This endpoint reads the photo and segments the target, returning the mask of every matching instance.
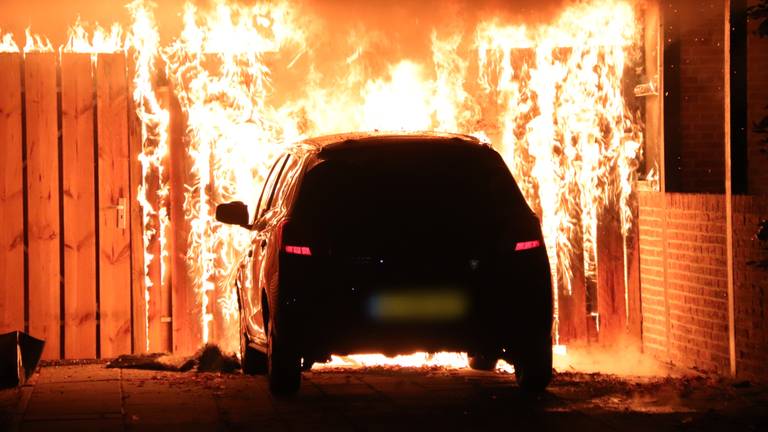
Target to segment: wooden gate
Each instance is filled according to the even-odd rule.
[[[143,335],[135,331],[136,310],[143,310],[132,290],[131,208],[135,188],[130,187],[130,167],[129,124],[135,121],[130,113],[126,60],[124,54],[99,54],[97,58],[87,54],[29,53],[25,54],[1,53],[0,58],[0,218],[3,226],[0,232],[0,331],[23,330],[46,341],[43,359],[109,357],[130,352]]]

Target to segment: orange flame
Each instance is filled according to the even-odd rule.
[[[133,99],[142,126],[141,181],[137,196],[142,212],[145,297],[148,308],[152,282],[148,266],[159,259],[161,281],[166,281],[169,271],[168,233],[170,229],[168,172],[170,114],[157,95],[154,79],[163,67],[188,119],[189,156],[193,163],[184,205],[190,230],[186,257],[197,292],[203,343],[215,338],[224,348],[237,346],[237,295],[225,276],[252,239],[245,231],[216,224],[212,212],[217,203],[241,199],[252,209],[271,160],[285,144],[308,136],[352,130],[443,130],[471,134],[493,142],[505,158],[530,205],[539,213],[553,269],[554,294],[569,293],[575,268],[583,265],[587,279],[595,281],[597,221],[601,211],[617,208],[622,233],[626,238],[632,225],[632,198],[643,135],[621,90],[628,55],[640,32],[630,0],[589,0],[567,6],[552,24],[530,27],[491,20],[479,22],[470,38],[459,32],[430,34],[431,59],[391,58],[382,74],[373,72],[365,61],[379,54],[369,39],[351,31],[341,59],[322,59],[325,64],[338,60],[339,66],[330,72],[315,59],[312,28],[302,21],[298,6],[287,2],[261,2],[248,6],[223,0],[215,0],[211,9],[200,10],[191,3],[184,5],[184,30],[170,45],[162,46],[151,3],[135,0],[128,5],[133,21],[126,35],[116,23],[108,31],[96,24],[90,36],[78,18],[62,52],[105,53],[129,51],[134,62]],[[377,355],[335,357],[329,365],[434,365],[444,367],[466,367],[465,353],[416,354],[392,359]],[[307,72],[294,84],[298,95],[275,98],[271,77],[304,68]],[[23,52],[53,52],[50,40],[27,31]],[[0,34],[0,52],[20,52],[11,34]],[[212,321],[220,315],[225,334],[212,334]],[[155,257],[148,246],[157,240],[161,256]],[[557,354],[565,354],[565,346],[556,345]],[[151,201],[147,191],[158,191]]]
[[[25,29],[26,42],[24,48],[24,53],[37,52],[53,52],[53,47],[50,41],[45,37],[36,34],[32,34],[30,28]]]
[[[142,212],[142,218],[144,257],[145,320],[144,324],[147,336],[146,347],[149,351],[149,317],[150,291],[154,283],[150,276],[150,266],[153,260],[159,259],[160,273],[160,282],[167,281],[169,252],[168,241],[168,232],[170,228],[169,209],[169,186],[165,164],[169,155],[168,140],[170,117],[168,110],[162,107],[153,86],[153,78],[157,72],[160,53],[160,36],[154,20],[152,9],[139,0],[127,5],[133,20],[126,42],[126,47],[132,51],[135,64],[135,74],[133,78],[133,98],[137,114],[142,124],[141,135],[142,149],[139,159],[142,174],[137,196]],[[159,244],[160,256],[156,258],[150,251],[150,246],[156,238]],[[146,194],[151,187],[157,191],[157,202],[150,202]]]
[[[214,307],[220,307],[230,329],[237,326],[237,303],[233,286],[217,286],[217,281],[224,281],[226,272],[234,264],[236,251],[243,250],[250,241],[248,234],[241,230],[224,227],[213,221],[214,203],[237,199],[252,204],[268,163],[279,150],[279,142],[299,138],[282,127],[273,109],[265,104],[269,89],[269,70],[262,61],[263,54],[277,51],[299,32],[289,24],[289,10],[285,4],[247,6],[231,5],[219,0],[210,14],[201,14],[191,3],[185,6],[182,35],[163,51],[167,72],[176,91],[182,108],[188,115],[191,142],[188,150],[193,162],[192,170],[193,182],[186,193],[185,212],[191,226],[187,257],[199,297],[203,342],[208,342]],[[230,331],[228,338],[236,340],[237,331]],[[215,294],[218,298],[217,305],[210,301]],[[219,335],[220,341],[226,341],[227,337]]]
[[[18,45],[14,42],[13,34],[9,33],[3,34],[0,28],[0,53],[18,53],[19,51]]]
[[[307,136],[351,130],[447,130],[472,134],[492,141],[504,156],[529,203],[540,215],[553,269],[553,280],[569,293],[575,266],[583,264],[587,278],[595,279],[597,222],[599,213],[609,206],[617,207],[624,236],[632,225],[631,199],[643,135],[623,95],[621,86],[627,54],[638,36],[635,13],[628,0],[592,0],[571,5],[551,24],[528,28],[491,20],[479,23],[471,39],[457,33],[431,36],[432,59],[392,59],[383,74],[373,74],[364,59],[377,53],[364,37],[350,33],[349,44],[334,77],[314,61],[311,31],[301,24],[297,7],[288,3],[258,3],[250,7],[218,0],[210,10],[201,10],[189,3],[184,7],[184,31],[169,45],[162,48],[149,10],[138,0],[129,6],[135,21],[126,43],[134,51],[137,67],[134,98],[144,126],[142,163],[145,189],[149,171],[161,172],[167,153],[168,112],[160,106],[151,85],[159,54],[188,122],[189,155],[193,164],[185,199],[185,213],[190,226],[187,260],[197,291],[203,343],[213,338],[229,346],[237,345],[237,303],[233,287],[224,285],[225,273],[251,241],[248,232],[214,223],[214,204],[237,199],[248,203],[251,211],[271,160],[285,144]],[[161,203],[149,203],[141,190],[139,199],[144,213],[145,243],[166,231],[150,224],[150,217],[160,216],[160,225],[167,224],[167,183],[160,174]],[[306,67],[306,72],[295,85],[298,96],[275,99],[271,83],[274,71],[284,73]],[[225,334],[211,334],[214,315],[223,317]],[[154,258],[148,253],[145,265]]]
[[[573,273],[576,239],[581,236],[586,277],[593,280],[596,276],[596,237],[598,213],[611,201],[620,205],[622,232],[626,236],[632,221],[630,203],[641,138],[621,92],[626,50],[634,42],[636,27],[634,12],[627,2],[605,0],[578,4],[566,9],[554,25],[533,30],[489,23],[480,27],[477,36],[481,82],[487,92],[495,94],[502,109],[500,117],[503,151],[527,199],[540,213],[556,282],[563,281],[568,294]],[[529,57],[515,61],[515,54]]]
[[[68,31],[68,40],[66,44],[63,48],[63,52],[90,53],[94,54],[103,53],[110,53],[121,52],[123,49],[123,31],[120,25],[115,23],[111,26],[109,32],[97,24],[96,24],[91,37],[78,17],[74,26],[70,27]]]

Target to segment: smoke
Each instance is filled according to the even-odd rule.
[[[553,356],[553,366],[557,371],[563,373],[568,372],[599,373],[623,376],[669,376],[677,373],[671,366],[662,362],[643,352],[639,342],[625,337],[608,346],[602,345],[568,345],[566,356]]]

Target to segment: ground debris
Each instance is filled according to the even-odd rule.
[[[213,344],[206,344],[192,356],[177,356],[166,353],[130,354],[122,355],[111,361],[105,366],[109,368],[134,369],[151,370],[185,372],[195,369],[199,372],[210,372],[233,373],[240,368],[239,360],[232,354],[225,353],[217,346]]]

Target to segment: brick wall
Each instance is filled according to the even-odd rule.
[[[652,192],[640,192],[639,197],[638,221],[639,235],[640,263],[642,325],[642,337],[645,350],[660,358],[667,358],[667,336],[666,303],[664,280],[663,217],[663,194]]]
[[[760,21],[753,21],[748,24],[747,55],[747,104],[748,126],[750,130],[748,134],[748,186],[750,194],[759,194],[768,195],[768,154],[760,153],[758,142],[767,136],[755,134],[752,130],[752,125],[768,115],[768,38],[760,38],[754,34]],[[749,0],[749,4],[756,4],[759,0]]]
[[[724,196],[716,195],[666,194],[666,236],[667,296],[669,308],[669,346],[670,360],[678,364],[721,372],[729,371],[728,342],[728,317]]]
[[[727,279],[724,195],[639,192],[639,233],[643,344],[645,350],[659,358],[686,367],[691,367],[723,374],[729,373]],[[768,216],[768,201],[760,196],[735,196],[734,201],[734,275],[737,370],[740,376],[768,379],[768,328],[765,320],[768,309],[768,272],[747,263],[768,258],[768,247],[753,239],[759,219]]]
[[[680,111],[677,125],[669,125],[674,129],[679,128],[675,142],[666,142],[667,147],[674,146],[676,157],[667,173],[675,191],[681,192],[722,193],[724,189],[724,94],[723,84],[724,48],[724,8],[722,2],[705,2],[689,0],[679,0],[669,4],[666,13],[665,37],[679,38],[679,95]],[[667,65],[669,71],[674,72],[674,65]]]
[[[643,317],[643,341],[645,349],[658,357],[679,365],[724,373],[728,371],[728,341],[727,282],[725,255],[725,214],[723,208],[723,197],[719,195],[679,194],[651,192],[640,192],[639,222],[641,261],[641,293]]]
[[[737,366],[738,373],[746,377],[768,377],[768,330],[766,319],[768,312],[768,270],[759,268],[749,263],[768,259],[768,242],[761,242],[753,238],[760,220],[768,217],[768,199],[764,196],[734,196],[734,275]]]

